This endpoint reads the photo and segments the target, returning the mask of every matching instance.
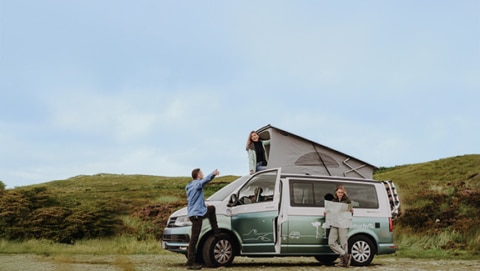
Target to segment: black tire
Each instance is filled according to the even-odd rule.
[[[353,237],[349,241],[349,251],[352,256],[351,261],[351,265],[356,266],[368,266],[372,261],[376,253],[376,250],[374,244],[369,237],[358,235]]]
[[[204,256],[198,253],[196,253],[195,258],[195,263],[202,264],[204,263],[203,257]],[[189,253],[185,254],[184,255],[187,260],[188,263],[188,254]]]
[[[234,249],[234,245],[231,238],[228,234],[222,232],[218,237],[212,236],[208,237],[206,241],[202,250],[203,258],[205,265],[209,267],[227,266],[231,265],[233,261],[235,256]]]
[[[334,265],[334,261],[338,258],[338,255],[316,255],[318,256],[314,256],[316,260],[322,263],[327,266],[331,266]]]

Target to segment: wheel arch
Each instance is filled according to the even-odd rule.
[[[234,248],[234,254],[235,256],[239,256],[240,255],[241,247],[240,243],[236,234],[235,235],[232,231],[221,228],[220,231],[221,234],[228,234],[231,238]],[[206,242],[210,236],[214,235],[213,231],[209,231],[201,237],[197,246],[197,250],[199,248],[203,248]]]
[[[365,232],[357,232],[349,236],[348,241],[348,247],[349,251],[350,251],[352,244],[351,240],[352,240],[356,237],[364,237],[369,239],[374,245],[373,247],[374,251],[374,255],[377,255],[378,251],[378,240],[372,234]]]
[[[351,264],[355,266],[368,266],[372,262],[374,258],[378,253],[378,246],[374,238],[367,234],[357,234],[350,237],[348,241],[348,253],[350,256]]]

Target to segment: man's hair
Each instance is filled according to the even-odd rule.
[[[334,195],[330,193],[327,193],[326,195],[325,193],[324,200],[332,201],[334,199]]]
[[[199,171],[200,173],[200,168],[196,168],[194,169],[193,169],[191,174],[193,179],[196,180],[198,176]]]

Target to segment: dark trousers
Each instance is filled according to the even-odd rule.
[[[192,223],[191,234],[188,249],[188,260],[187,265],[193,265],[195,262],[196,254],[195,256],[196,250],[196,245],[198,241],[200,232],[202,227],[202,223],[204,218],[208,218],[215,234],[218,232],[218,224],[217,224],[215,208],[214,206],[207,206],[207,213],[203,216],[193,216],[189,218]]]

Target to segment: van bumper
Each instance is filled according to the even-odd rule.
[[[391,244],[379,244],[378,249],[377,255],[387,254],[391,254],[395,253],[398,249],[398,246],[390,243]]]
[[[162,238],[162,248],[169,251],[185,254],[187,254],[190,237],[190,227],[182,227],[180,228],[165,228]]]

